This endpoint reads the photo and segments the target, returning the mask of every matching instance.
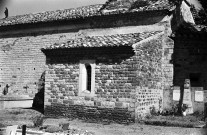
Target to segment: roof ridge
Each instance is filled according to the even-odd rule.
[[[170,1],[168,0],[157,0],[156,4],[152,4],[153,2],[150,4],[145,5],[147,6],[136,7],[136,6],[132,9],[128,4],[128,8],[124,8],[123,9],[124,5],[116,6],[109,9],[105,8],[109,5],[103,4],[99,4],[84,6],[79,7],[75,8],[66,9],[62,9],[51,11],[47,11],[36,13],[32,13],[21,15],[16,16],[12,16],[8,18],[0,19],[0,27],[3,26],[15,25],[22,24],[30,24],[34,23],[47,22],[65,20],[72,20],[76,19],[83,18],[98,16],[121,14],[138,12],[153,11],[159,11],[168,10],[170,11],[174,5],[173,5],[165,1]],[[112,9],[116,9],[114,11],[110,10]],[[156,0],[152,0],[150,1],[154,1]]]
[[[53,12],[60,11],[71,10],[75,9],[73,10],[80,9],[85,7],[98,6],[103,6],[103,4],[96,4],[92,5],[82,6],[74,8],[59,9],[55,10],[51,10],[39,12],[29,13],[19,15],[11,16],[7,17],[9,18],[4,18],[0,19],[1,20],[6,19],[4,20],[16,17],[20,17],[28,15],[45,14],[43,13]]]

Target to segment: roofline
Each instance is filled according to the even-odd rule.
[[[70,18],[69,17],[67,18],[63,18],[55,20],[55,19],[43,21],[32,21],[24,23],[25,22],[21,23],[17,23],[19,22],[12,24],[6,24],[4,25],[0,24],[0,28],[5,27],[13,26],[24,25],[36,24],[45,23],[59,22],[66,21],[72,21],[80,19],[84,19],[84,20],[88,18],[104,16],[108,16],[117,15],[125,14],[140,13],[150,12],[161,11],[169,11],[165,14],[168,14],[172,12],[175,8],[174,8],[176,6],[173,6],[173,8],[168,9],[169,8],[165,8],[157,10],[152,10],[140,11],[134,10],[128,11],[130,10],[126,11],[119,11],[115,12],[103,13],[104,10],[100,8],[97,12],[98,14],[86,16],[82,16],[73,18],[74,17]],[[28,16],[31,15],[37,15],[43,13],[49,12],[53,12],[54,11],[44,11],[46,12],[42,12],[33,14],[28,14],[13,16],[9,17],[8,20],[19,16],[20,17],[22,17],[28,15]],[[75,8],[60,10],[55,10],[54,12],[56,11],[73,10],[73,9],[76,10],[80,8],[83,8],[81,7],[77,7],[79,8]],[[97,6],[102,6],[105,4],[99,4],[95,5],[84,6],[82,7]],[[1,21],[5,19],[0,19],[0,21]]]
[[[43,28],[47,29],[47,33],[48,31],[47,27],[48,28],[53,28],[57,26],[58,27],[67,26],[76,24],[77,25],[81,25],[81,30],[82,28],[82,24],[86,24],[83,29],[92,28],[99,28],[99,26],[90,26],[86,25],[88,24],[94,20],[102,18],[106,18],[104,20],[109,17],[109,18],[113,17],[111,18],[117,17],[121,19],[122,16],[127,17],[130,13],[131,18],[133,18],[133,16],[138,16],[136,17],[141,18],[141,16],[150,15],[154,16],[158,15],[163,16],[170,15],[172,12],[166,9],[162,9],[164,10],[157,10],[141,12],[130,12],[118,14],[113,14],[98,16],[93,16],[85,18],[80,18],[72,20],[58,20],[51,22],[42,22],[32,23],[18,24],[14,25],[0,26],[0,36],[7,36],[7,32],[11,37],[10,33],[13,32],[14,32],[14,36],[16,32],[22,34],[22,32],[17,32],[22,30],[26,31],[29,30],[33,30],[40,29],[42,30],[37,32],[45,32],[45,31],[41,29]],[[61,29],[57,28],[59,29],[49,30],[49,31],[58,32],[63,31],[61,32],[65,31],[65,32],[69,30],[70,29]],[[31,34],[30,32],[35,33],[36,33],[35,31],[31,31],[28,33]],[[107,27],[108,26],[104,27],[107,28]],[[17,36],[19,35],[18,33]],[[77,28],[78,30],[78,27]]]

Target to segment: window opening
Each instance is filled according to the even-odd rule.
[[[86,86],[88,91],[92,92],[91,91],[91,69],[92,69],[90,65],[91,64],[87,64],[85,65],[87,74],[86,79],[86,85],[88,86]]]

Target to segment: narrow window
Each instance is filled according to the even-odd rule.
[[[91,68],[90,64],[87,64],[85,65],[87,74],[86,79],[87,90],[91,92],[91,74],[92,76],[91,72]]]
[[[80,63],[79,81],[79,96],[82,96],[89,95],[93,96],[95,93],[94,88],[95,90],[95,60],[81,60]]]

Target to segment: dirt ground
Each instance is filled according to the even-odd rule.
[[[56,119],[48,118],[44,121],[43,125],[58,125],[61,123],[70,123],[70,127],[75,129],[79,129],[86,130],[92,132],[96,135],[207,135],[207,128],[189,128],[173,127],[155,126],[140,124],[134,124],[126,125],[113,123],[106,125],[102,123],[90,123],[75,119],[76,120],[71,120],[63,118]],[[38,115],[42,115],[40,113],[31,109],[10,109],[8,110],[0,110],[0,127],[2,127],[8,125],[14,125],[16,124],[21,125],[25,124],[29,127],[32,127],[33,123],[32,118]]]

